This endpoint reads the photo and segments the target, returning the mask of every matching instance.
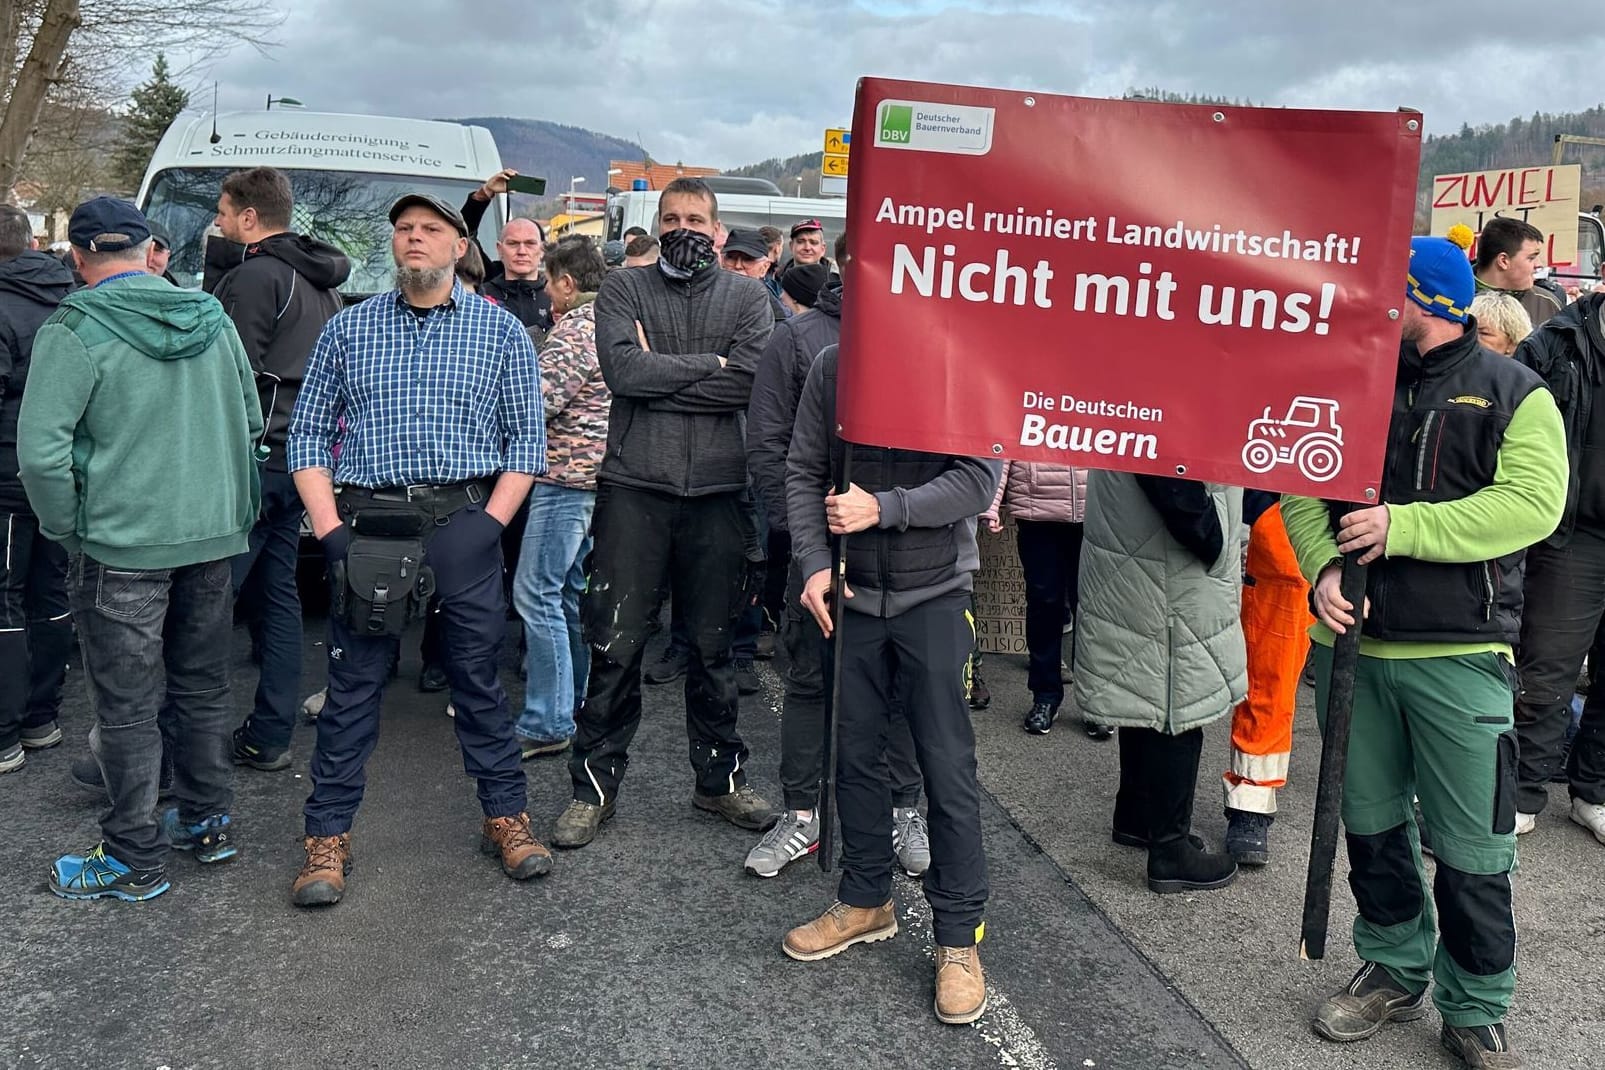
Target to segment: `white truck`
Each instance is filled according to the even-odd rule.
[[[169,270],[182,286],[202,285],[206,232],[214,217],[222,179],[232,171],[259,166],[275,167],[289,175],[294,193],[293,230],[340,247],[352,261],[352,276],[343,288],[348,300],[390,289],[393,268],[388,207],[406,192],[430,193],[457,207],[483,180],[503,167],[493,136],[486,128],[446,122],[277,109],[273,110],[180,116],[161,139],[149,165],[136,201],[147,216],[168,230],[174,247]],[[488,250],[507,217],[506,197],[500,197],[482,221],[478,238]]]

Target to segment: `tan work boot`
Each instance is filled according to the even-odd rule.
[[[898,930],[894,907],[891,900],[877,908],[852,907],[838,901],[815,920],[791,930],[784,939],[783,948],[786,955],[798,961],[817,961],[833,956],[855,944],[882,941],[895,936]]]
[[[339,902],[345,889],[345,882],[352,865],[352,856],[349,832],[335,836],[321,837],[304,837],[306,859],[292,887],[292,900],[295,905],[303,907],[328,906]]]
[[[532,835],[528,813],[521,813],[513,816],[487,818],[484,823],[480,849],[487,855],[499,855],[503,872],[515,880],[525,880],[548,873],[552,865],[551,852]]]
[[[940,1021],[947,1024],[968,1024],[981,1016],[987,1006],[987,996],[981,963],[975,946],[956,948],[939,946],[937,950],[935,1012]]]

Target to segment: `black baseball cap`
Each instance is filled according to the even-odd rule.
[[[769,248],[756,230],[745,228],[734,228],[729,231],[723,247],[724,254],[736,253],[754,260],[767,259],[769,255]]]
[[[399,198],[391,207],[389,213],[389,221],[394,225],[400,214],[407,208],[413,206],[422,206],[438,214],[456,229],[460,237],[469,237],[469,230],[460,212],[439,198],[432,195],[420,193],[410,193]]]
[[[164,250],[171,251],[172,243],[168,231],[160,224],[153,220],[148,220],[147,224],[153,243]]]
[[[823,227],[820,221],[816,219],[810,219],[801,221],[793,225],[790,230],[790,237],[795,238],[801,233],[812,231],[823,231]]]
[[[123,199],[107,196],[99,196],[81,204],[72,212],[68,227],[68,237],[71,245],[89,252],[119,252],[138,246],[152,237],[148,221],[134,204]]]

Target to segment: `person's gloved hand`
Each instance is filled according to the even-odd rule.
[[[350,527],[344,523],[341,524],[322,537],[319,541],[325,553],[327,560],[331,562],[343,561],[346,556],[351,539]]]

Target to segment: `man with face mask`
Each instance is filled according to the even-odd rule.
[[[692,644],[686,677],[687,723],[695,781],[693,804],[746,829],[763,830],[777,818],[774,809],[746,784],[747,749],[737,733],[737,692],[729,626],[745,597],[750,519],[741,500],[747,479],[742,424],[756,366],[774,325],[766,290],[759,280],[720,269],[714,249],[718,201],[704,182],[684,177],[667,185],[659,202],[661,257],[655,267],[614,272],[604,281],[594,306],[600,368],[613,396],[606,451],[597,477],[592,570],[581,621],[593,657],[587,697],[577,719],[570,766],[574,797],[554,827],[553,845],[574,848],[590,843],[602,822],[612,816],[641,712],[641,668],[649,620],[668,590],[684,621]]]

